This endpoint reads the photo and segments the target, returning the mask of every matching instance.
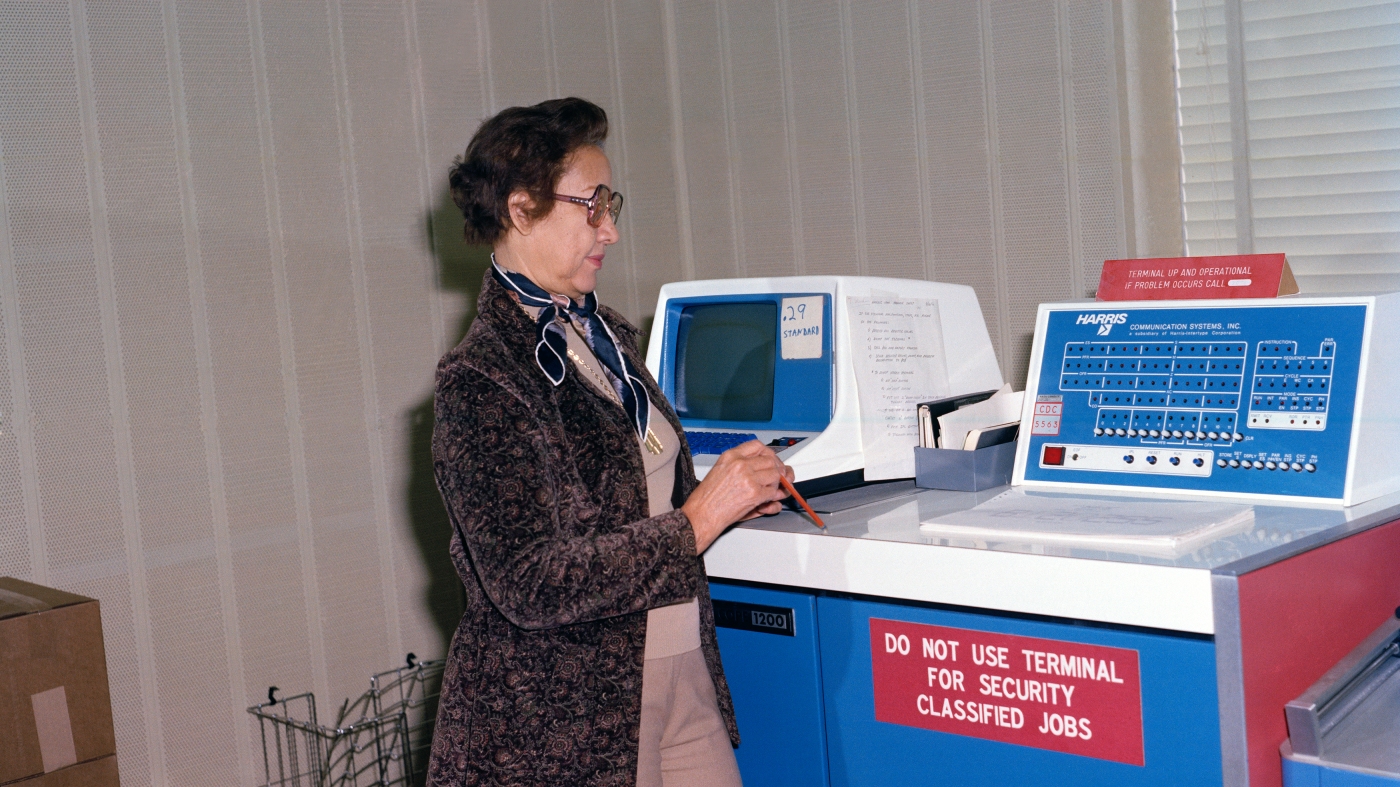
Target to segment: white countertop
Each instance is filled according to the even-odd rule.
[[[1361,529],[1400,518],[1400,494],[1352,507],[1254,505],[1254,524],[1246,531],[1209,543],[1192,553],[1172,558],[1013,542],[954,542],[922,533],[920,523],[932,517],[970,508],[1007,490],[1003,487],[975,493],[927,490],[826,515],[827,530],[820,530],[804,515],[788,511],[739,525],[717,540],[704,555],[710,577],[821,590],[1205,634],[1214,634],[1211,573],[1238,573],[1232,566],[1250,570]],[[1171,497],[1149,498],[1155,504],[1171,506]]]

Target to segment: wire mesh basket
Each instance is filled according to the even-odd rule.
[[[262,740],[265,778],[260,787],[411,787],[424,782],[443,665],[442,660],[419,662],[409,653],[406,666],[372,675],[368,692],[343,703],[330,727],[318,723],[315,696],[310,692],[277,699],[277,686],[268,688],[269,702],[247,709],[258,721]]]

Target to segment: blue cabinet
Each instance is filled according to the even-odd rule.
[[[715,603],[721,658],[734,701],[741,742],[736,755],[745,787],[827,787],[828,781],[815,598],[807,593],[778,591],[712,582],[711,595]]]
[[[963,611],[892,601],[886,602],[717,582],[710,587],[716,606],[720,649],[736,708],[742,743],[736,753],[746,787],[805,785],[837,787],[876,785],[1161,785],[1219,785],[1222,781],[1214,644],[1209,637]],[[871,618],[1100,647],[1135,651],[1141,704],[1141,765],[876,720]]]
[[[1323,762],[1313,758],[1301,758],[1286,756],[1282,759],[1283,782],[1284,787],[1395,787],[1400,784],[1400,779],[1394,776],[1341,768],[1334,763]]]

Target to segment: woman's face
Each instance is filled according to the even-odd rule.
[[[516,204],[527,205],[529,200],[522,191],[511,196],[512,218],[517,226],[509,231],[497,253],[498,260],[506,267],[523,273],[543,289],[578,300],[596,288],[598,271],[602,268],[606,247],[618,241],[618,233],[611,217],[606,214],[599,227],[590,226],[587,219],[588,209],[583,205],[557,200],[550,213],[531,223],[516,211]],[[606,155],[598,147],[589,145],[580,148],[571,155],[555,190],[560,195],[590,198],[599,184],[612,187],[610,166]]]

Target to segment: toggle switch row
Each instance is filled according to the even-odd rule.
[[[1165,430],[1151,429],[1147,430],[1095,427],[1094,436],[1121,437],[1127,437],[1131,438],[1142,437],[1169,439],[1189,439],[1204,440],[1241,441],[1245,438],[1241,433],[1221,431]]]
[[[1314,463],[1283,462],[1230,459],[1220,458],[1216,460],[1217,467],[1225,467],[1249,469],[1290,470],[1297,472],[1305,471],[1311,473],[1316,471],[1317,467]]]

